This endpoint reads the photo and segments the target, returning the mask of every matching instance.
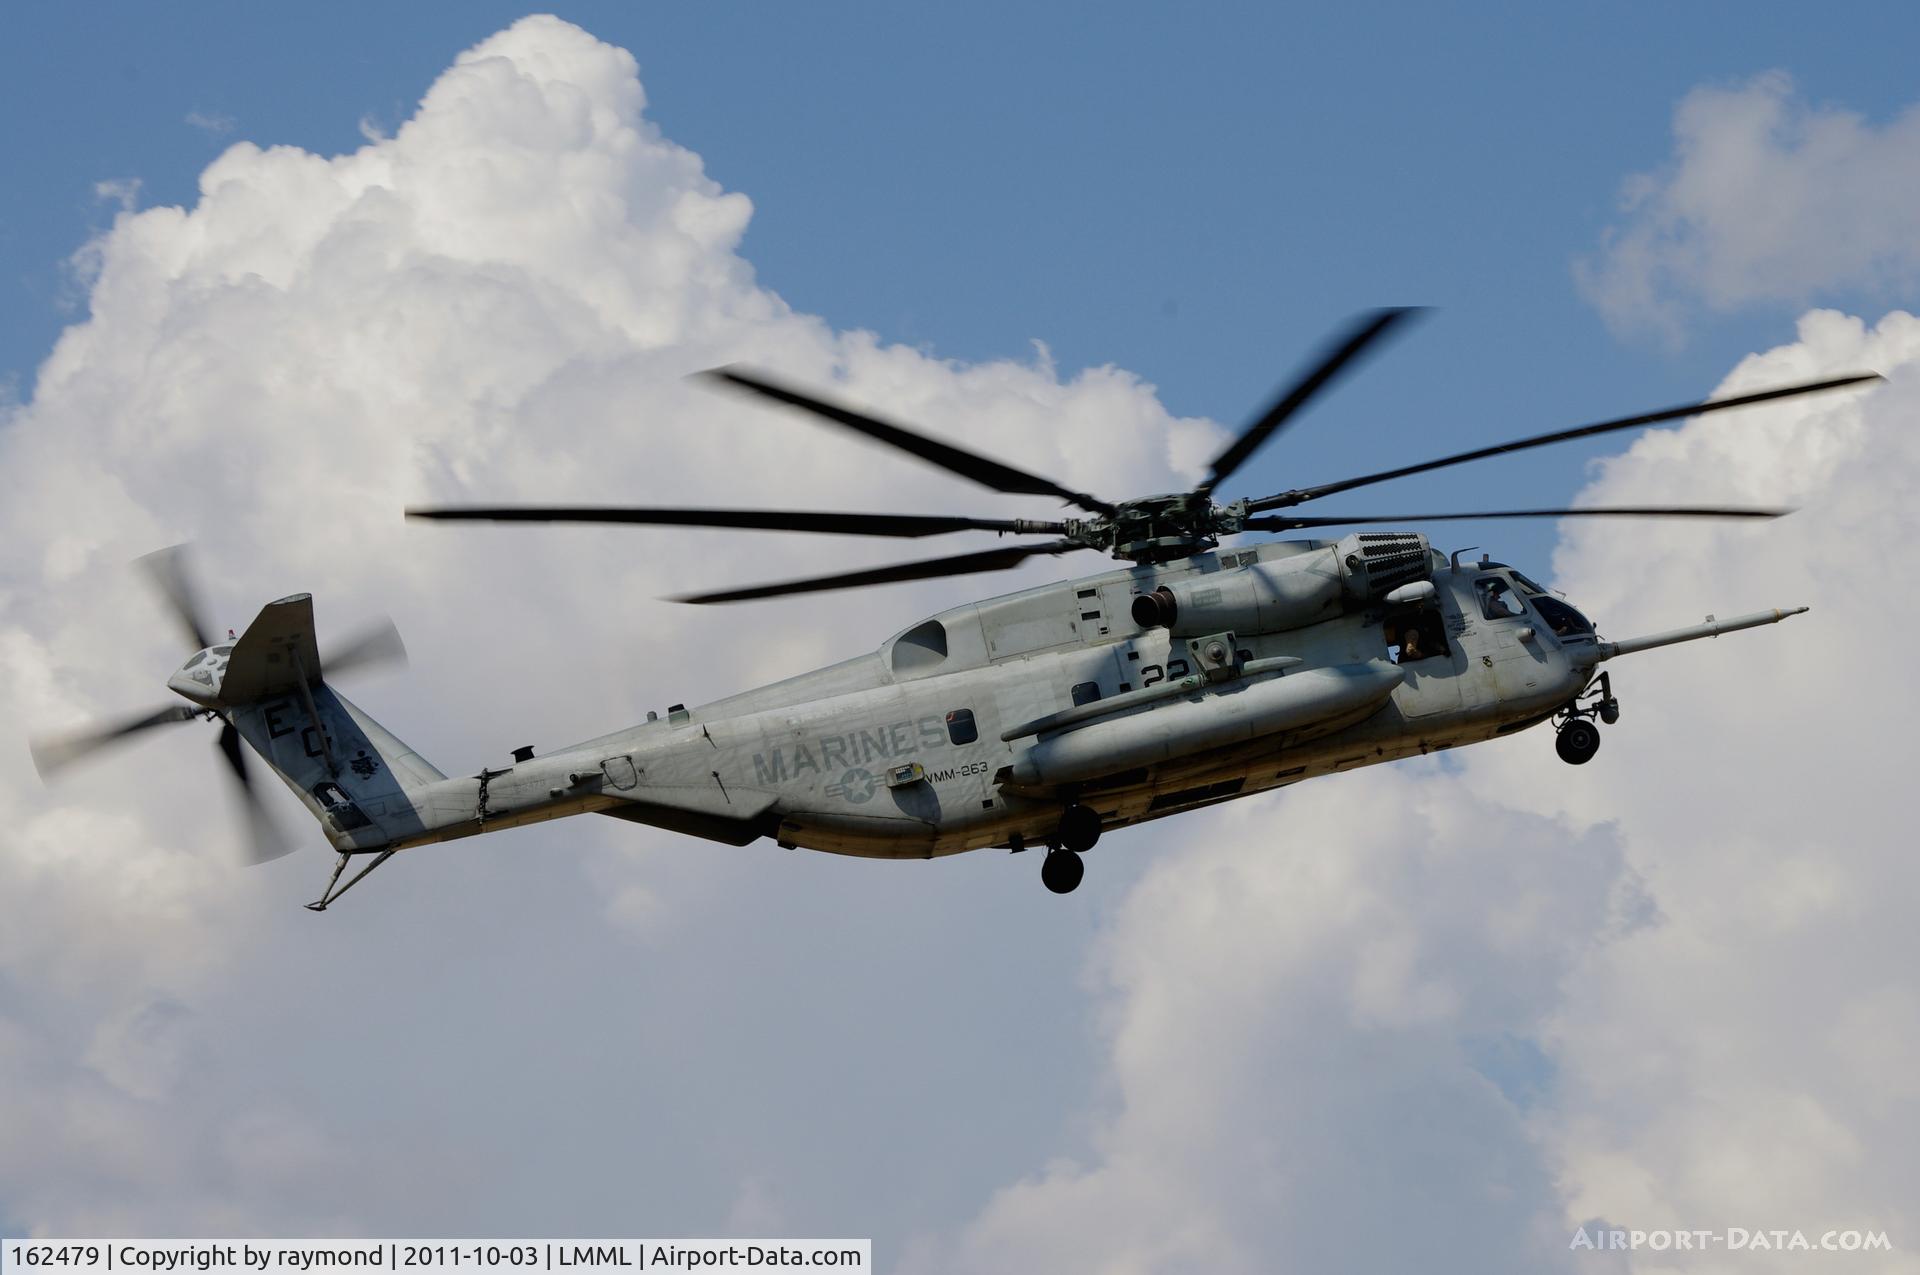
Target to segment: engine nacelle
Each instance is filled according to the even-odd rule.
[[[1258,561],[1240,568],[1173,582],[1134,598],[1131,617],[1144,628],[1165,627],[1178,636],[1197,636],[1229,630],[1239,633],[1272,633],[1307,627],[1382,598],[1395,588],[1431,575],[1430,549],[1424,536],[1404,533],[1355,533],[1330,546],[1284,558]]]

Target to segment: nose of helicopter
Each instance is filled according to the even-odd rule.
[[[234,647],[230,642],[196,652],[168,679],[168,688],[188,700],[210,707],[217,704],[229,657]]]

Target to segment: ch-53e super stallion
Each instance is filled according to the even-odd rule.
[[[237,640],[209,641],[175,552],[148,558],[195,651],[167,683],[184,704],[34,747],[43,774],[101,745],[159,725],[200,717],[222,721],[220,748],[255,817],[256,858],[279,852],[252,788],[243,743],[263,759],[319,821],[339,856],[318,911],[401,849],[593,812],[738,846],[769,837],[779,845],[882,858],[934,857],[982,848],[1045,848],[1040,875],[1051,891],[1072,892],[1103,832],[1348,769],[1492,739],[1553,720],[1559,756],[1576,765],[1590,760],[1620,709],[1603,662],[1631,653],[1775,622],[1807,608],[1776,609],[1610,642],[1570,603],[1503,563],[1440,553],[1415,531],[1371,532],[1220,548],[1223,536],[1468,518],[1607,517],[1773,518],[1786,510],[1675,506],[1513,510],[1439,515],[1300,515],[1295,508],[1325,496],[1486,457],[1880,379],[1862,373],[1611,420],[1254,499],[1217,504],[1213,493],[1319,391],[1411,312],[1390,309],[1363,316],[1216,459],[1193,491],[1110,502],[738,368],[709,374],[726,386],[802,410],[1000,492],[1056,497],[1081,515],[1053,521],[871,513],[597,507],[465,507],[410,510],[419,518],[599,522],[915,537],[963,531],[1046,537],[983,551],[677,599],[711,604],[1010,568],[1032,557],[1099,549],[1127,566],[951,608],[907,627],[869,654],[695,708],[675,705],[644,723],[542,756],[518,748],[510,765],[448,778],[339,693],[328,676],[398,649],[388,628],[321,659],[309,595],[270,602]],[[342,870],[358,855],[369,861],[341,885]]]

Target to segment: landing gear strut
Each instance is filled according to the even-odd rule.
[[[1602,672],[1589,692],[1568,704],[1561,712],[1555,750],[1563,761],[1576,765],[1584,764],[1594,756],[1602,740],[1594,719],[1612,724],[1619,718],[1619,702],[1612,694],[1609,674]]]
[[[340,854],[326,889],[320,899],[305,905],[308,910],[323,912],[335,900],[385,862],[397,851],[392,847],[379,852],[375,858],[336,890],[336,886],[352,855],[347,853]]]

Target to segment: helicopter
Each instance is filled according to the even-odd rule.
[[[716,386],[801,412],[1000,493],[1053,498],[1077,512],[1050,520],[866,512],[577,506],[444,506],[407,509],[411,519],[681,526],[911,538],[976,531],[1026,538],[998,547],[894,565],[681,596],[674,601],[708,605],[1009,569],[1038,557],[1103,551],[1124,566],[947,608],[848,660],[693,708],[677,703],[639,724],[542,755],[516,748],[510,764],[449,778],[340,693],[332,676],[405,651],[387,625],[322,658],[308,593],[271,601],[238,637],[209,641],[178,547],[144,559],[194,651],[167,683],[186,703],[32,746],[42,775],[153,727],[201,718],[222,722],[219,747],[249,811],[256,860],[283,853],[256,793],[242,743],[294,791],[339,855],[314,911],[322,911],[400,850],[592,812],[738,847],[756,842],[875,858],[929,858],[982,849],[1038,850],[1044,887],[1064,895],[1082,883],[1086,855],[1108,832],[1339,772],[1504,737],[1551,721],[1562,760],[1584,765],[1621,712],[1606,662],[1628,654],[1770,624],[1808,610],[1782,607],[1611,641],[1571,603],[1504,562],[1438,551],[1423,532],[1366,530],[1221,548],[1228,536],[1488,518],[1773,519],[1790,509],[1661,505],[1399,515],[1299,514],[1298,507],[1334,494],[1489,457],[1881,380],[1869,371],[1617,418],[1253,499],[1219,503],[1214,493],[1311,401],[1417,311],[1398,307],[1361,314],[1213,460],[1194,489],[1112,502],[739,366],[704,373]]]

